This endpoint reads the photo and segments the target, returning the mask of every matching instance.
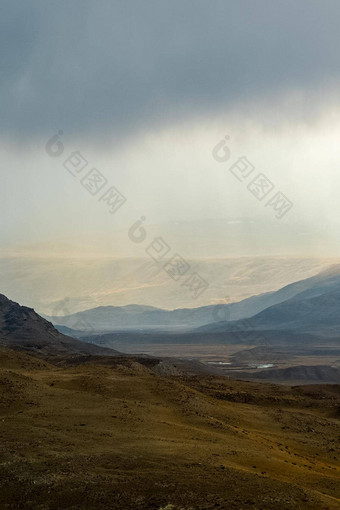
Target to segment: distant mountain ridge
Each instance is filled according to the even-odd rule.
[[[196,329],[200,332],[227,332],[247,329],[255,331],[259,330],[263,331],[270,330],[283,330],[308,333],[320,336],[340,336],[340,266],[336,266],[314,277],[291,284],[270,295],[268,302],[276,303],[269,306],[246,321],[222,321],[209,324]]]
[[[109,306],[104,306],[87,310],[66,316],[44,316],[54,324],[60,326],[65,326],[72,329],[103,331],[121,330],[158,329],[190,329],[202,324],[206,324],[214,320],[214,315],[221,318],[229,316],[229,305],[212,305],[204,307],[170,310],[166,310],[154,307],[139,305],[129,305],[121,307]]]
[[[63,246],[61,251],[53,244],[48,251],[51,256],[45,257],[44,247],[39,245],[33,252],[16,252],[11,255],[0,252],[0,287],[2,293],[19,303],[23,303],[48,316],[72,314],[101,306],[120,306],[132,304],[156,306],[162,309],[169,310],[208,306],[220,303],[235,303],[245,299],[275,291],[290,283],[313,276],[338,260],[331,258],[269,257],[271,256],[232,257],[228,249],[228,256],[217,259],[188,259],[187,261],[209,284],[209,288],[196,299],[192,300],[192,294],[186,287],[171,279],[161,266],[149,258],[112,258],[112,244],[110,244],[110,254],[103,258],[76,257],[71,246]],[[257,308],[241,315],[231,315],[232,321],[261,311]],[[84,245],[78,244],[83,247],[83,252],[89,253]],[[97,239],[93,239],[93,246],[97,245]],[[237,224],[232,227],[237,234]]]
[[[340,369],[336,367],[326,365],[308,366],[299,365],[301,366],[295,366],[278,369],[266,369],[265,371],[247,372],[238,372],[237,376],[246,379],[269,380],[272,382],[290,383],[299,382],[299,384],[306,384],[311,383],[315,384],[319,383],[328,384],[340,384]]]
[[[321,334],[328,328],[330,333],[340,331],[340,320],[338,320],[337,308],[340,302],[340,266],[335,266],[313,277],[290,284],[275,292],[267,293],[251,297],[236,303],[170,310],[165,310],[154,307],[138,305],[131,305],[119,307],[112,306],[98,307],[66,316],[59,316],[45,317],[59,327],[91,333],[107,333],[113,331],[169,330],[174,331],[186,331],[196,329],[201,332],[216,332],[231,331],[236,327],[240,329],[251,329],[292,330],[305,331],[313,334],[318,332],[321,325]],[[310,324],[303,320],[303,314],[310,315],[313,320]],[[240,324],[247,320],[246,326]]]

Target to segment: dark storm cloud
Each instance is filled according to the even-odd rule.
[[[241,105],[253,100],[272,101],[286,90],[302,90],[304,94],[302,101],[304,109],[312,109],[314,91],[326,91],[339,80],[340,66],[339,48],[340,36],[339,26],[340,6],[339,0],[268,0],[162,1],[64,0],[59,2],[2,0],[0,10],[0,133],[14,138],[43,136],[60,127],[76,135],[142,129],[155,122],[166,124],[189,115],[214,114],[226,111],[232,105]]]

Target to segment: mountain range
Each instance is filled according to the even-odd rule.
[[[168,332],[197,334],[214,333],[226,333],[236,331],[265,331],[278,332],[287,331],[294,333],[312,335],[319,337],[340,337],[340,266],[337,265],[313,277],[299,281],[284,287],[275,292],[261,294],[238,302],[224,305],[214,305],[190,309],[163,310],[155,307],[136,305],[120,307],[99,307],[70,315],[45,317],[64,332],[78,336],[80,331],[88,334],[101,334],[116,331],[150,331],[155,330]]]
[[[299,358],[300,364],[303,356],[310,356],[321,365],[337,359],[340,334],[340,266],[335,266],[313,277],[288,285],[277,291],[263,294],[229,305],[214,305],[192,309],[163,310],[155,307],[138,305],[99,307],[67,316],[40,317],[32,308],[22,306],[0,295],[0,344],[34,353],[43,356],[73,356],[77,355],[116,356],[123,352],[132,354],[142,352],[154,356],[154,347],[146,347],[158,344],[173,346],[181,344],[209,346],[214,345],[233,345],[240,350],[242,344],[247,351],[241,351],[228,359],[232,365],[232,370],[252,365],[267,360],[270,366],[288,367]],[[169,357],[169,352],[164,348],[159,356]],[[231,320],[234,316],[243,316],[242,320]],[[176,351],[172,350],[172,355],[176,356]],[[287,353],[291,361],[287,363]]]
[[[253,331],[266,330],[282,331],[282,330],[313,334],[319,337],[340,337],[340,266],[335,266],[314,277],[294,283],[266,297],[267,307],[246,321],[221,321],[209,324],[198,329],[202,332],[223,332],[248,329]]]
[[[119,307],[132,304],[155,306],[167,310],[200,307],[217,304],[235,303],[255,295],[275,291],[295,281],[313,276],[336,262],[336,259],[297,257],[233,257],[228,250],[229,256],[218,259],[199,259],[187,259],[187,254],[180,252],[190,265],[192,271],[198,272],[209,284],[209,288],[196,299],[192,299],[192,293],[184,286],[172,279],[163,269],[163,265],[150,258],[122,258],[112,257],[112,239],[110,252],[106,255],[86,249],[73,251],[72,245],[50,246],[38,245],[35,250],[17,250],[13,252],[4,252],[0,250],[0,288],[2,293],[17,302],[23,303],[48,316],[66,315],[101,306],[114,306]],[[238,315],[231,315],[231,319],[239,319]]]

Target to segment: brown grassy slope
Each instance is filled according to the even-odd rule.
[[[112,367],[89,364],[67,367],[57,367],[11,350],[0,350],[0,507],[11,509],[159,509],[214,509],[335,509],[340,507],[338,434],[339,430],[339,388],[335,386],[295,388],[234,381],[219,377],[160,377],[146,367],[127,359]]]

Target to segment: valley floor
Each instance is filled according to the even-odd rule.
[[[165,377],[157,374],[147,360],[117,359],[106,365],[97,365],[92,363],[56,366],[8,349],[1,349],[0,355],[0,508],[7,509],[116,509],[122,510],[155,509],[179,510],[228,509],[340,509],[339,425],[340,411],[340,386],[331,385],[294,388],[268,384],[251,383],[213,376],[191,376]]]

